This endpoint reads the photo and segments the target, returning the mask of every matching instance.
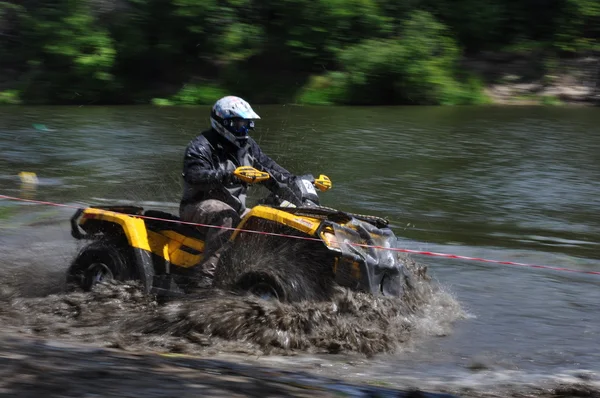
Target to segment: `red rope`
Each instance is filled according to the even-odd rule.
[[[501,261],[497,260],[443,253],[397,248],[393,248],[360,244],[352,244],[361,247],[379,249],[412,254],[454,259],[499,264],[551,270],[596,275],[600,275],[600,271],[596,271],[580,270],[567,268],[507,261]],[[275,236],[287,238],[315,241],[320,241],[320,239],[259,231],[239,229],[232,227],[227,227],[172,220],[146,216],[140,215],[133,215],[133,217],[168,222],[212,228],[218,228],[258,234]],[[51,202],[20,198],[4,195],[0,195],[0,199],[4,199],[23,202],[39,204],[67,208],[80,209],[80,206],[62,204]]]

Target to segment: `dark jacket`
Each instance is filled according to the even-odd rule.
[[[273,192],[282,184],[287,185],[294,176],[265,154],[254,140],[249,137],[245,145],[240,147],[230,142],[214,130],[210,129],[204,132],[190,142],[185,152],[183,168],[184,189],[181,206],[209,199],[215,199],[223,201],[240,213],[246,209],[245,202],[248,185],[236,178],[231,178],[233,171],[240,166],[252,166],[262,171],[268,172],[272,178],[263,184]]]

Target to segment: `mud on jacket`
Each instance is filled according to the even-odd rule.
[[[294,176],[264,153],[252,138],[248,137],[245,143],[238,146],[223,138],[217,131],[210,129],[202,133],[190,142],[185,151],[182,176],[184,181],[184,188],[181,206],[209,199],[215,199],[223,201],[240,213],[247,209],[245,204],[248,185],[236,178],[232,178],[234,170],[240,166],[251,166],[268,173],[273,177],[262,184],[272,191],[277,190],[281,184],[287,185]]]

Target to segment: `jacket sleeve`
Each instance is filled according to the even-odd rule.
[[[188,183],[204,190],[212,189],[222,185],[223,181],[226,176],[226,172],[215,167],[211,157],[211,150],[209,147],[198,140],[193,140],[185,151],[182,178]]]
[[[253,165],[255,167],[263,171],[267,172],[278,182],[282,184],[288,185],[290,181],[296,177],[278,164],[272,159],[262,151],[256,142],[252,141],[252,147],[255,160],[257,164]],[[268,188],[270,184],[266,184]]]

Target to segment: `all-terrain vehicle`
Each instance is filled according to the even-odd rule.
[[[385,249],[392,247],[396,239],[386,220],[378,217],[353,214],[321,206],[316,188],[323,192],[331,188],[331,181],[324,174],[315,179],[311,174],[296,178],[292,185],[285,188],[285,195],[272,194],[250,210],[242,219],[227,243],[219,262],[212,284],[216,287],[235,291],[248,292],[285,301],[313,300],[326,299],[335,284],[354,290],[380,295],[400,296],[404,280],[404,268],[396,253]],[[100,280],[140,280],[147,294],[179,294],[185,292],[196,267],[203,259],[204,237],[202,229],[184,222],[171,213],[132,206],[104,206],[80,209],[71,217],[72,237],[93,241],[82,248],[70,266],[67,275],[68,282],[89,291]],[[235,172],[237,177],[249,183],[258,182],[271,178],[268,174],[249,167],[240,167]],[[290,202],[290,191],[296,197]]]

